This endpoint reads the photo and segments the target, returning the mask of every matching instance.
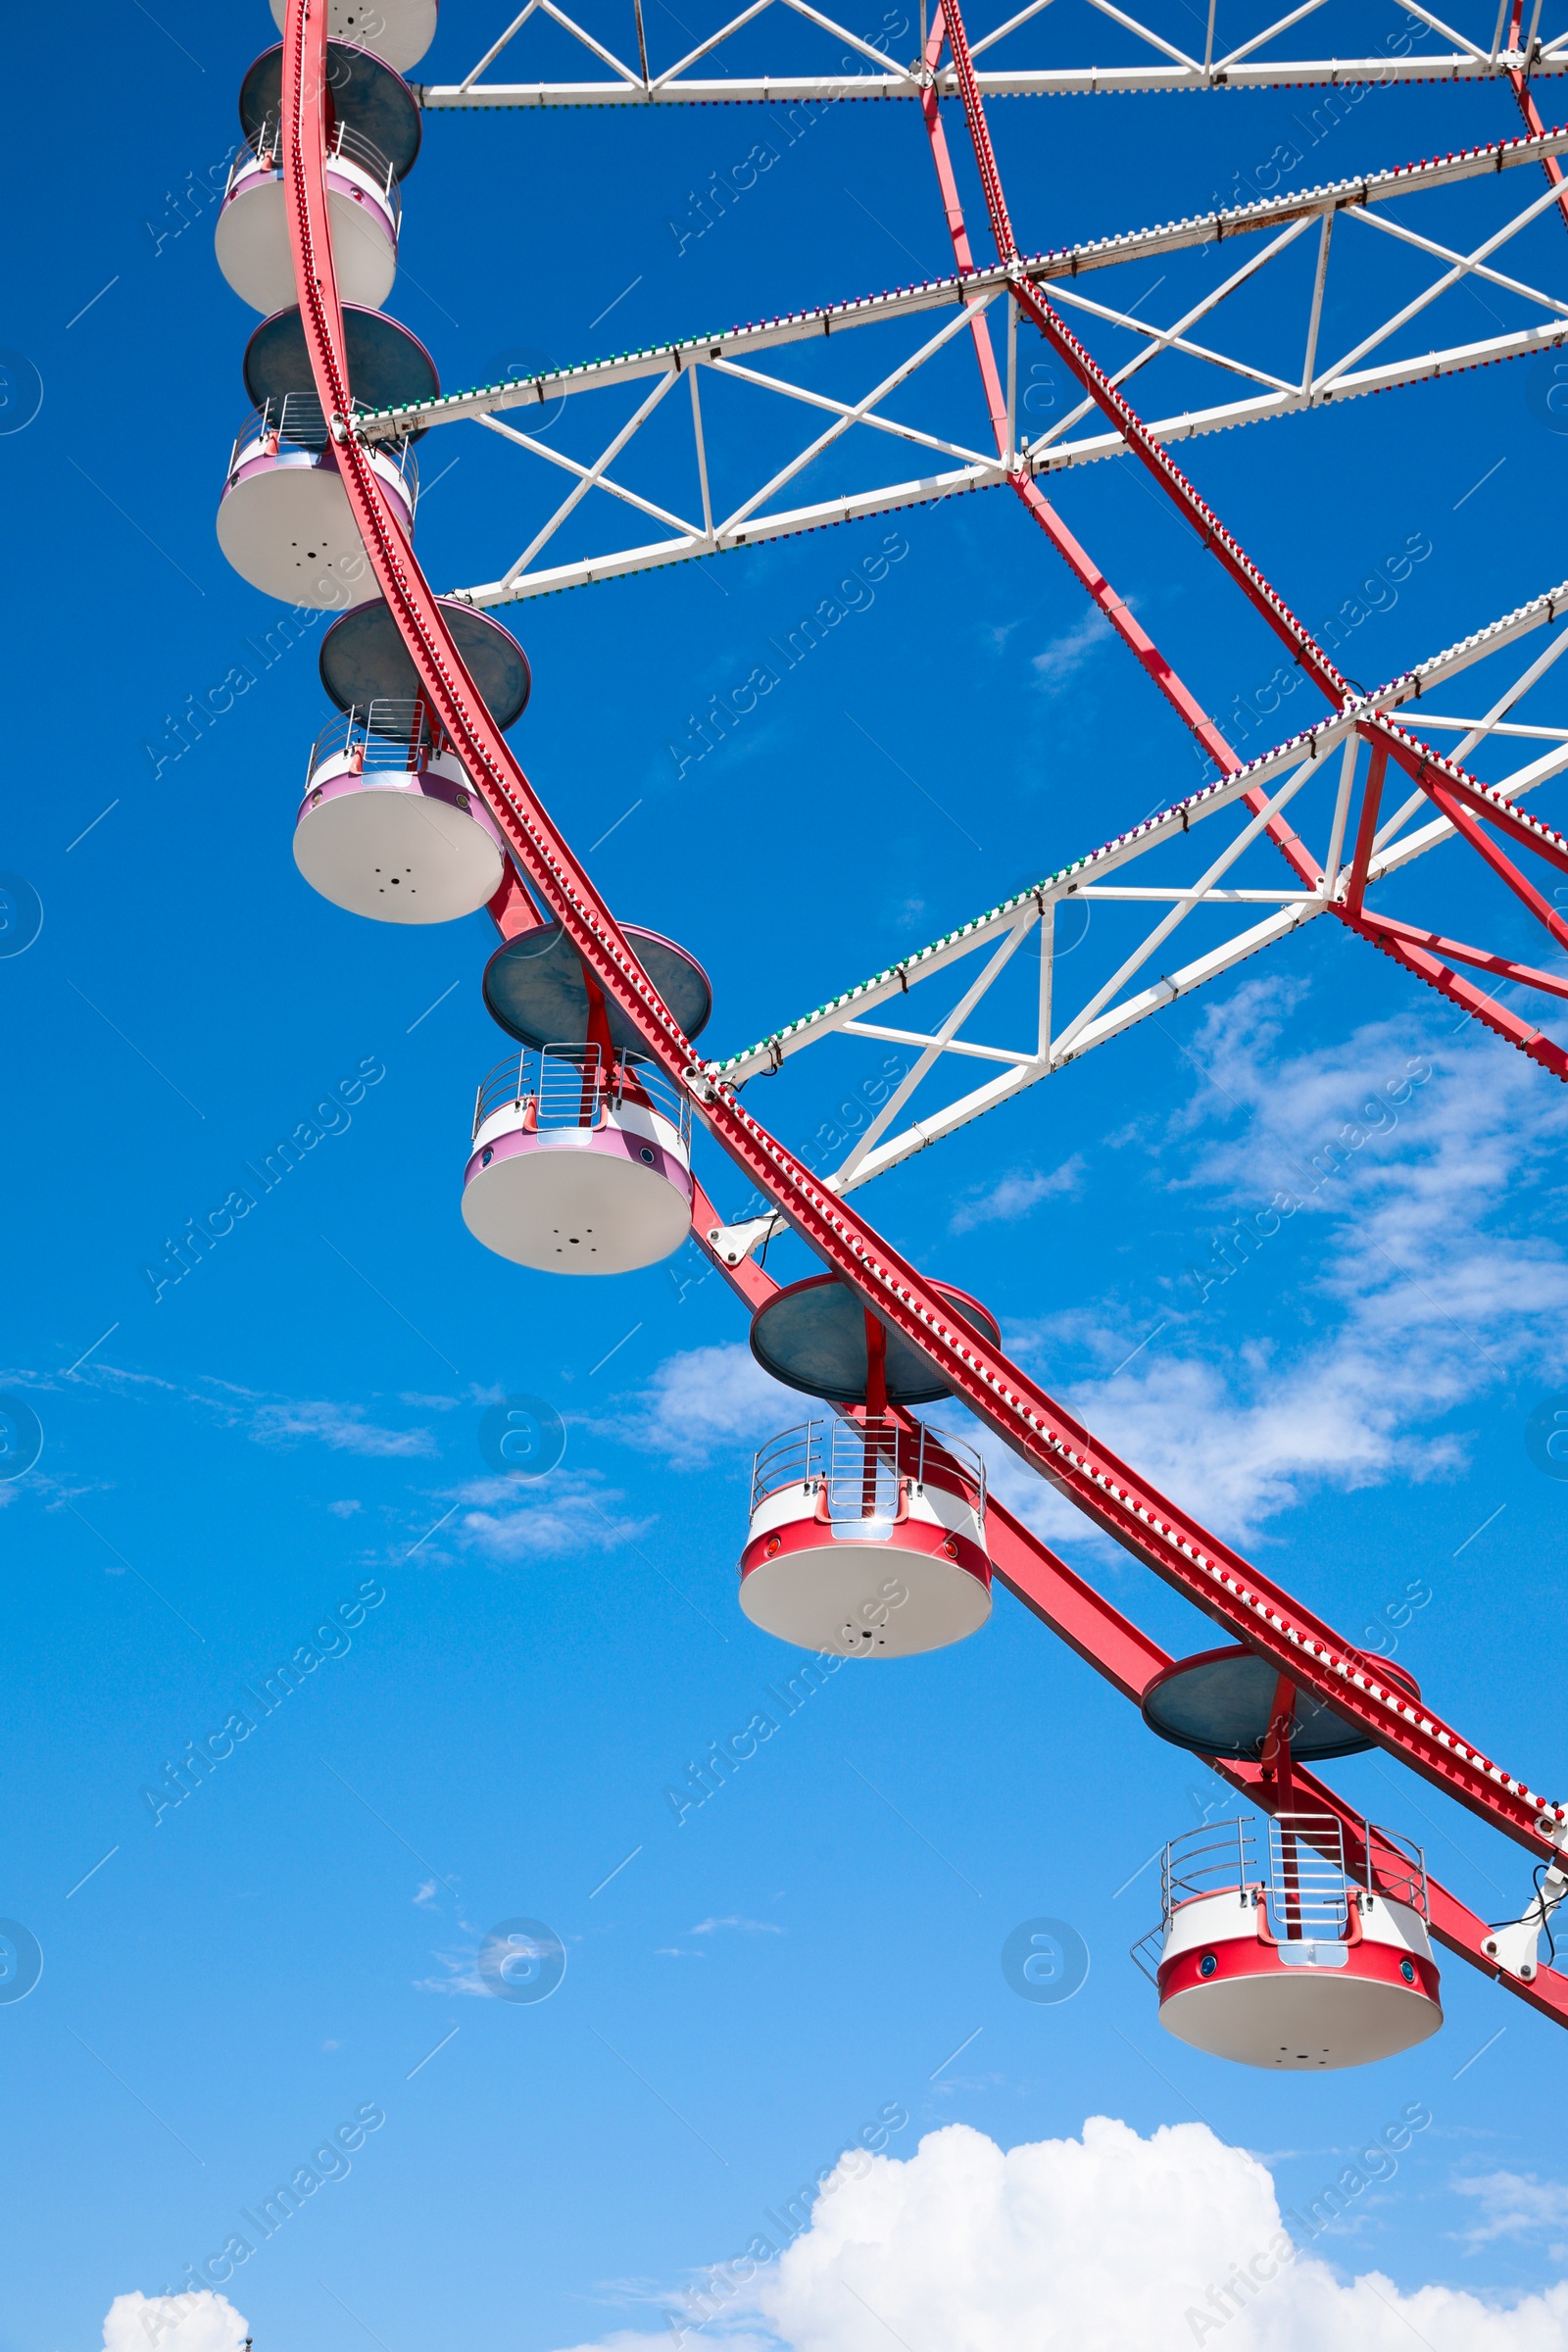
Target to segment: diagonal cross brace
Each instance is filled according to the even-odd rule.
[[[999,458],[1012,468],[1009,483],[1102,613],[1223,774],[1231,774],[1241,763],[1222,734],[1045,496],[1029,471],[1017,466],[1008,410],[985,319],[977,307],[969,313],[975,352]],[[937,6],[923,57],[922,112],[956,264],[961,274],[973,272],[975,265],[941,117],[935,74],[945,40],[943,5]]]
[[[1418,947],[1433,956],[1486,971],[1502,980],[1568,1001],[1568,976],[1553,973],[1382,914],[1374,914],[1362,908],[1356,928],[1384,932],[1403,945]]]
[[[1464,806],[1473,816],[1486,818],[1520,847],[1533,851],[1568,874],[1568,841],[1526,811],[1517,808],[1493,788],[1478,783],[1460,770],[1446,768],[1433,773],[1431,760],[1423,760],[1418,769],[1408,749],[1400,761],[1430,798],[1434,787]],[[1396,757],[1400,756],[1397,738],[1394,746]]]
[[[1568,948],[1568,923],[1542,896],[1498,846],[1491,840],[1460,797],[1434,781],[1423,778],[1422,789],[1452,825],[1539,921],[1545,926],[1559,947]]]
[[[1070,565],[1076,577],[1225,777],[1242,764],[1221,732],[1050,504],[1030,471],[1017,467],[1009,421],[990,338],[977,314],[972,319],[976,354],[1000,458],[1012,467],[1009,484]],[[923,58],[922,111],[956,263],[960,273],[972,271],[975,264],[941,118],[934,73],[956,17],[950,1],[939,0]],[[1265,823],[1269,835],[1307,889],[1319,888],[1323,871],[1288,820],[1272,812]],[[1010,265],[1017,259],[1004,203],[1000,211],[1010,250],[1003,257]],[[1267,796],[1252,790],[1245,798],[1255,814],[1264,808]],[[1009,268],[1014,300],[1026,311],[1019,288],[1027,282]],[[991,178],[1002,198],[992,160]],[[1129,418],[1134,412],[1118,403]]]
[[[1561,1081],[1568,1082],[1568,1053],[1530,1022],[1510,1010],[1475,983],[1455,972],[1450,964],[1417,939],[1405,935],[1406,928],[1364,912],[1357,918],[1341,906],[1333,910],[1371,944]]]
[[[1340,709],[1352,699],[1352,690],[1298,616],[1272,587],[1102,369],[1026,274],[1008,216],[957,0],[944,0],[938,20],[952,52],[998,255],[1009,273],[1015,301],[1085,388],[1170,499],[1331,703]]]

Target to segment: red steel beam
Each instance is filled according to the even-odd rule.
[[[1290,651],[1294,659],[1337,710],[1352,699],[1352,690],[1298,616],[1270,584],[1068,327],[1058,312],[1027,277],[1003,196],[992,141],[972,65],[958,0],[943,0],[945,24],[999,258],[1009,272],[1014,299],[1122,436],[1126,444]]]
[[[485,907],[504,941],[543,925],[544,920],[522,884],[509,857],[506,860],[502,881]]]
[[[1234,772],[1242,763],[1234,750],[1048,500],[1029,469],[1019,466],[1006,477],[1017,496],[1068,564],[1068,567],[1224,776]],[[941,119],[935,76],[946,35],[944,8],[939,0],[923,58],[922,113],[957,269],[963,273],[975,267],[961,202]],[[985,316],[974,315],[971,331],[998,453],[1004,463],[1013,456],[1005,405]],[[1317,888],[1323,870],[1288,820],[1277,812],[1267,820],[1266,830],[1306,888]],[[1256,815],[1267,805],[1267,794],[1255,786],[1244,796],[1245,805]]]
[[[1423,779],[1422,789],[1464,838],[1561,947],[1568,947],[1568,921],[1558,914],[1484,830],[1460,797],[1429,779]]]
[[[996,1497],[988,1494],[986,1505],[987,1547],[996,1577],[1046,1626],[1136,1706],[1152,1678],[1172,1662],[1167,1653],[1073,1571]]]
[[[1367,722],[1370,728],[1384,727],[1391,753],[1422,790],[1430,793],[1435,786],[1464,805],[1471,814],[1485,818],[1518,846],[1531,851],[1568,874],[1568,840],[1506,799],[1496,788],[1483,784],[1464,771],[1442,760],[1406,733],[1377,718]]]
[[[1568,1000],[1568,977],[1524,964],[1487,950],[1475,948],[1386,915],[1370,912],[1363,907],[1354,926],[1361,931],[1380,930],[1405,945],[1424,949],[1429,956],[1449,959],[1488,971],[1498,978]]]
[[[1389,753],[1387,743],[1376,741],[1373,747],[1362,802],[1356,844],[1346,895],[1346,906],[1352,918],[1360,914],[1375,836]]]
[[[1527,73],[1515,70],[1509,73],[1508,79],[1517,105],[1530,134],[1540,135],[1543,125],[1532,92]],[[1508,36],[1510,49],[1518,51],[1522,44],[1524,0],[1513,0]],[[1564,186],[1565,177],[1562,168],[1555,157],[1543,158],[1543,167],[1548,183],[1555,188]],[[1559,207],[1559,218],[1568,220],[1568,217]]]
[[[1361,731],[1387,752],[1455,828],[1456,833],[1502,878],[1559,944],[1568,946],[1568,926],[1475,821],[1482,816],[1518,847],[1529,849],[1562,871],[1568,871],[1568,840],[1506,799],[1496,788],[1480,782],[1379,713],[1362,723]],[[1533,1024],[1498,1004],[1488,993],[1461,979],[1443,958],[1446,956],[1555,995],[1568,994],[1558,977],[1475,951],[1379,915],[1342,906],[1333,910],[1416,976],[1443,993],[1559,1080],[1568,1080],[1568,1054]]]
[[[1076,376],[1179,511],[1328,699],[1342,709],[1351,698],[1351,688],[1287,603],[1269,583],[1067,326],[1060,315],[1025,274],[1003,192],[990,132],[972,65],[958,0],[945,0],[940,22],[951,49],[999,257],[1011,275],[1014,299]],[[1442,762],[1455,789],[1492,802],[1486,812],[1532,834],[1532,843],[1568,869],[1568,845],[1492,795],[1475,780]],[[1401,733],[1377,720],[1365,730],[1406,763]]]
[[[1374,946],[1561,1081],[1568,1082],[1568,1053],[1536,1027],[1466,979],[1413,938],[1401,936],[1408,927],[1394,925],[1386,918],[1364,913],[1352,918],[1343,907],[1333,910]]]
[[[702,1066],[595,888],[546,814],[509,745],[491,720],[353,426],[324,189],[324,11],[319,0],[287,0],[282,90],[284,175],[306,343],[346,490],[375,574],[430,704],[509,841],[521,873],[560,918],[590,978],[620,1007],[655,1061],[689,1101],[711,1136],[827,1266],[932,1362],[948,1390],[1135,1557],[1366,1731],[1375,1741],[1540,1856],[1556,1853],[1552,1833],[1568,1814],[1505,1771],[1400,1688],[1391,1687],[1354,1648],[1121,1462],[1021,1370],[965,1324],[956,1324],[940,1295],[847,1203],[833,1196]]]
[[[1008,482],[1102,614],[1225,776],[1242,764],[1211,718],[1162,655],[1025,468],[1010,472]],[[975,266],[941,117],[934,76],[945,38],[943,9],[938,5],[924,52],[926,79],[922,92],[922,112],[957,269],[971,272]],[[977,311],[971,318],[971,332],[998,456],[1004,462],[1012,455],[1005,401],[984,314]]]

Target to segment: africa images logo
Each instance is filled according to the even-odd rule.
[[[1525,1446],[1531,1461],[1549,1478],[1568,1481],[1568,1391],[1547,1396],[1536,1405],[1525,1423]]]
[[[1541,365],[1527,368],[1525,381],[1527,401],[1534,416],[1548,429],[1559,434],[1568,433],[1568,353],[1558,348]]]
[[[1071,1999],[1089,1978],[1090,1954],[1086,1940],[1071,1924],[1055,1917],[1042,1916],[1023,1921],[1011,1932],[1002,1947],[1002,1971],[1014,1993],[1035,2004],[1057,2004]]]
[[[500,1475],[524,1479],[540,1479],[560,1464],[565,1450],[566,1433],[563,1418],[547,1400],[532,1395],[510,1396],[482,1415],[478,1432],[479,1450],[488,1465]]]

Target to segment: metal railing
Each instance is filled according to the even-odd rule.
[[[667,1076],[648,1055],[632,1051],[615,1053],[604,1063],[598,1047],[551,1043],[542,1049],[528,1049],[497,1065],[481,1080],[476,1096],[472,1134],[475,1138],[486,1119],[508,1106],[530,1113],[537,1129],[588,1128],[599,1124],[604,1113],[635,1105],[651,1109],[677,1131],[684,1151],[690,1151],[690,1105]]]
[[[1368,1864],[1367,1890],[1409,1905],[1431,1924],[1423,1848],[1413,1840],[1363,1820]]]
[[[1406,1838],[1360,1819],[1363,1873],[1358,1876],[1347,1855],[1344,1826],[1338,1816],[1321,1812],[1288,1811],[1266,1819],[1266,1837],[1260,1840],[1257,1822],[1250,1816],[1204,1825],[1169,1842],[1162,1856],[1162,1918],[1166,1928],[1178,1905],[1203,1895],[1226,1891],[1265,1893],[1271,1930],[1278,1937],[1341,1936],[1347,1930],[1351,1898],[1357,1890],[1405,1903],[1428,1917],[1424,1850]]]
[[[1163,1927],[1149,1931],[1129,1947],[1129,1956],[1152,1984],[1158,1988],[1157,1969],[1162,1955],[1164,1933]]]
[[[825,1489],[828,1520],[875,1520],[891,1526],[906,1483],[923,1487],[929,1472],[932,1482],[948,1489],[972,1488],[981,1514],[985,1507],[985,1466],[979,1454],[966,1444],[917,1422],[910,1431],[880,1415],[855,1421],[835,1415],[810,1419],[776,1436],[753,1456],[752,1512],[769,1494],[791,1486],[806,1485]]]
[[[1345,1854],[1343,1825],[1336,1816],[1290,1812],[1268,1819],[1268,1875],[1266,1886],[1268,1924],[1275,1936],[1306,1939],[1342,1937],[1348,1928],[1353,1881],[1348,1874]]]
[[[360,772],[386,771],[412,773],[431,758],[451,752],[450,742],[422,697],[376,698],[365,705],[357,705],[322,727],[309,752],[306,787],[324,762],[353,755]]]
[[[269,454],[278,454],[289,449],[319,451],[330,447],[333,437],[317,392],[301,391],[274,396],[250,411],[235,435],[228,468],[232,472],[243,452],[259,441],[269,444]],[[400,471],[413,501],[417,501],[417,464],[408,441],[378,441],[370,456],[387,458]]]
[[[341,160],[354,166],[371,181],[393,211],[395,225],[401,222],[401,194],[393,167],[376,143],[350,124],[339,122],[332,126],[327,139],[326,164]],[[280,117],[270,114],[232,162],[224,191],[225,201],[237,178],[258,167],[275,170],[282,168]]]

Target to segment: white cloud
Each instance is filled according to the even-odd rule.
[[[1568,2284],[1497,2304],[1437,2284],[1406,2293],[1375,2270],[1347,2280],[1307,2246],[1292,2257],[1271,2176],[1256,2159],[1193,2122],[1157,2129],[1147,2140],[1120,2121],[1090,2118],[1080,2138],[1026,2143],[1007,2151],[962,2124],[928,2134],[909,2160],[847,2156],[821,2191],[807,2228],[779,2257],[727,2296],[714,2292],[725,2272],[709,2273],[688,2297],[669,2297],[671,2322],[692,2327],[717,2303],[724,2315],[714,2331],[727,2352],[886,2352],[891,2337],[914,2352],[1170,2352],[1223,2342],[1225,2352],[1408,2352],[1413,2337],[1433,2352],[1568,2352]],[[615,2352],[642,2352],[663,2337],[616,2335]],[[1241,2266],[1252,2266],[1242,2292],[1232,2283]]]
[[[1136,1467],[1140,1476],[1207,1525],[1235,1541],[1253,1540],[1266,1523],[1324,1486],[1346,1492],[1376,1485],[1396,1474],[1417,1482],[1454,1471],[1464,1462],[1462,1439],[1421,1435],[1415,1424],[1440,1406],[1430,1380],[1415,1363],[1390,1362],[1382,1349],[1357,1346],[1352,1335],[1341,1335],[1283,1370],[1266,1349],[1248,1349],[1220,1365],[1193,1353],[1152,1353],[1115,1379],[1074,1385],[1066,1401],[1102,1443]],[[1093,1534],[1082,1515],[1008,1452],[968,1431],[986,1454],[991,1487],[999,1498],[1043,1535]]]
[[[760,1922],[737,1916],[722,1918],[709,1918],[688,1931],[694,1935],[710,1935],[719,1930],[730,1930],[747,1934],[762,1934],[781,1935],[784,1931],[778,1924]]]
[[[429,1978],[414,1981],[412,1988],[441,1995],[492,1998],[493,1988],[479,1976],[476,1948],[459,1953],[437,1951],[432,1955],[448,1973],[442,1978]]]
[[[456,1494],[461,1508],[444,1533],[448,1539],[471,1546],[492,1561],[503,1563],[584,1554],[585,1545],[593,1550],[633,1541],[651,1525],[649,1517],[629,1518],[614,1509],[624,1498],[619,1491],[602,1487],[594,1474],[561,1470],[535,1481],[501,1475],[467,1481]]]
[[[368,1423],[363,1405],[343,1405],[330,1400],[271,1399],[257,1401],[250,1417],[250,1435],[261,1445],[283,1445],[312,1439],[333,1449],[363,1456],[391,1457],[429,1456],[437,1451],[432,1433],[426,1429],[395,1430]]]
[[[433,1877],[421,1883],[411,1899],[414,1904],[426,1908],[435,1901],[437,1882]]]
[[[325,1445],[331,1450],[371,1457],[430,1456],[438,1450],[432,1432],[423,1428],[397,1430],[368,1421],[365,1404],[272,1396],[207,1375],[196,1386],[184,1387],[151,1376],[124,1372],[111,1365],[90,1363],[74,1376],[74,1385],[153,1393],[212,1414],[222,1428],[242,1430],[255,1444],[284,1446],[310,1441]],[[65,1381],[19,1375],[17,1385],[50,1389],[62,1388]],[[401,1401],[446,1410],[454,1400],[436,1397],[405,1397]]]
[[[1053,694],[1065,688],[1101,647],[1110,642],[1112,632],[1109,625],[1098,612],[1092,612],[1046,645],[1044,649],[1032,658],[1031,665],[1043,690]]]
[[[1524,2176],[1502,2171],[1456,2180],[1456,2191],[1477,2201],[1481,2211],[1478,2222],[1462,2233],[1465,2242],[1473,2248],[1501,2237],[1519,2237],[1538,2230],[1561,2230],[1568,2221],[1568,2186],[1557,2182],[1542,2182],[1533,2175]]]
[[[240,2352],[249,2331],[248,2324],[222,2294],[201,2289],[169,2297],[149,2298],[139,2291],[122,2294],[114,2298],[103,2325],[104,2352]]]
[[[1064,1386],[1065,1399],[1090,1428],[1175,1500],[1237,1540],[1315,1491],[1453,1476],[1470,1458],[1462,1410],[1509,1376],[1561,1377],[1561,1322],[1568,1298],[1558,1169],[1568,1127],[1568,1100],[1534,1066],[1488,1035],[1417,1012],[1362,1028],[1343,1044],[1288,1055],[1278,1051],[1286,1020],[1303,995],[1299,985],[1256,979],[1208,1011],[1191,1050],[1195,1068],[1212,1078],[1164,1128],[1140,1139],[1192,1239],[1176,1254],[1177,1279],[1124,1316],[1061,1317],[1034,1327],[1026,1350],[1062,1394],[1056,1363],[1068,1348],[1104,1368]],[[993,1446],[996,1492],[1047,1535],[1085,1527],[1077,1513]],[[1251,1239],[1217,1250],[1214,1237],[1240,1222]],[[1247,1324],[1284,1336],[1247,1340]]]
[[[1073,1196],[1080,1190],[1086,1163],[1081,1154],[1076,1154],[1051,1171],[1011,1169],[993,1185],[976,1187],[960,1196],[949,1224],[949,1231],[956,1235],[988,1222],[1010,1221],[1028,1214],[1042,1200],[1058,1195]]]
[[[608,2336],[570,2348],[570,2352],[671,2352],[671,2337],[666,2333],[651,2334],[626,2330],[617,2330]],[[723,2352],[767,2352],[752,2339],[725,2335]]]
[[[744,1343],[701,1347],[669,1357],[654,1373],[638,1416],[614,1424],[612,1434],[641,1449],[663,1454],[676,1468],[703,1467],[715,1447],[731,1454],[741,1446],[755,1446],[778,1430],[819,1409],[764,1373]]]
[[[359,1499],[342,1499],[329,1502],[326,1507],[331,1514],[340,1518],[346,1519],[358,1513],[363,1507]]]

